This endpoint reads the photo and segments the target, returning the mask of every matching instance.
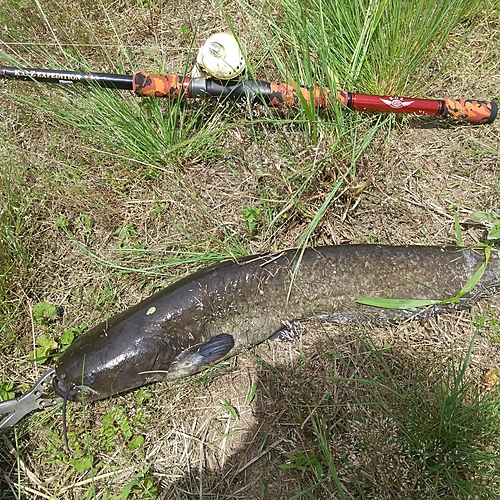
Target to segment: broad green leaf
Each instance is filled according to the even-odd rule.
[[[482,212],[478,211],[470,214],[470,219],[476,222],[480,222],[485,220],[493,223],[493,226],[488,233],[487,238],[490,242],[500,239],[500,219],[492,213],[488,212]]]
[[[35,359],[38,364],[43,364],[46,360],[46,359],[52,351],[58,348],[57,342],[53,339],[44,335],[39,335],[36,340],[38,347],[36,348],[35,353],[30,353],[30,359]]]
[[[60,338],[61,350],[62,351],[66,350],[73,342],[75,338],[75,336],[79,335],[82,331],[78,328],[70,328],[63,332],[63,333]]]
[[[76,459],[70,458],[70,462],[77,472],[81,473],[91,469],[92,465],[92,457],[87,456],[79,459]]]
[[[486,220],[490,221],[494,223],[499,221],[499,219],[493,214],[489,212],[485,212],[477,211],[476,212],[472,212],[469,216],[470,220],[475,222],[479,222],[485,220]]]
[[[499,223],[494,225],[488,234],[487,239],[491,241],[494,240],[499,240],[500,238],[500,220]]]
[[[12,382],[8,381],[5,381],[0,384],[0,401],[3,401],[13,399],[15,396],[15,392],[12,390],[14,386]]]
[[[145,441],[145,440],[144,436],[140,435],[136,435],[135,437],[130,440],[128,444],[128,448],[133,451],[134,450],[143,446]]]
[[[44,335],[41,335],[37,337],[37,344],[41,347],[49,350],[53,349],[57,349],[58,345],[56,341],[53,339]]]

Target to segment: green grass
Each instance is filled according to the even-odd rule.
[[[500,459],[497,450],[500,443],[500,395],[497,387],[488,393],[478,385],[476,375],[470,365],[475,336],[458,360],[443,367],[431,363],[427,364],[407,365],[408,361],[377,349],[367,337],[361,337],[361,351],[358,357],[348,359],[333,348],[328,355],[332,360],[332,370],[340,364],[349,375],[332,377],[330,383],[323,386],[324,396],[314,409],[297,404],[294,397],[288,401],[300,426],[310,437],[305,441],[306,449],[298,448],[289,454],[283,467],[303,471],[310,479],[310,485],[294,498],[328,494],[346,499],[358,494],[358,498],[369,498],[369,492],[382,495],[382,490],[390,486],[386,484],[384,459],[391,463],[393,484],[385,492],[388,498],[440,498],[457,499],[476,498],[493,499],[499,496],[500,477],[499,473]],[[349,395],[349,401],[336,404],[330,403],[333,393]],[[304,416],[310,414],[309,424]]]
[[[268,26],[272,36],[261,30],[262,36],[270,43],[273,59],[283,78],[288,78],[301,83],[325,85],[336,88],[338,84],[350,91],[388,95],[421,94],[430,83],[446,70],[446,62],[453,59],[453,51],[444,54],[443,48],[457,27],[461,26],[461,36],[466,37],[474,30],[474,20],[482,7],[480,2],[467,0],[434,2],[427,0],[415,0],[404,2],[397,0],[357,0],[353,1],[317,0],[302,1],[298,3],[282,0],[276,10],[264,11],[265,20],[259,17],[256,9],[250,13],[261,22],[256,26]],[[283,51],[290,55],[283,59]],[[438,64],[441,71],[433,69]],[[270,3],[271,9],[277,8]]]
[[[69,126],[80,134],[87,143],[89,148],[97,148],[106,153],[119,159],[136,163],[137,167],[147,171],[159,167],[162,172],[174,170],[187,162],[195,163],[222,155],[225,151],[220,146],[222,136],[228,128],[232,113],[231,109],[227,109],[223,112],[211,103],[186,103],[180,100],[165,103],[155,98],[133,99],[125,92],[115,92],[99,89],[52,89],[48,94],[46,88],[39,85],[40,99],[30,103],[61,123]]]
[[[363,93],[418,96],[446,69],[446,62],[453,59],[454,51],[449,52],[443,59],[443,48],[456,28],[461,25],[462,37],[467,37],[474,29],[469,19],[478,13],[479,3],[466,0],[437,2],[422,0],[403,2],[396,0],[357,1],[315,0],[296,2],[282,0],[279,4],[267,3],[264,8],[250,8],[249,17],[283,81],[299,84],[327,86],[332,89],[342,88]],[[389,132],[395,116],[362,123],[337,105],[326,112],[320,113],[303,102],[300,117],[305,119],[308,126],[305,131],[314,144],[327,137],[327,148],[337,154],[346,148],[348,152],[335,187],[315,214],[300,241],[302,246],[307,244],[324,214],[348,179],[356,178],[356,164],[380,129],[385,133]],[[437,63],[441,71],[431,70]],[[251,66],[249,74],[256,74]]]
[[[397,426],[404,434],[402,445],[404,450],[420,473],[419,489],[430,490],[434,497],[469,498],[473,497],[486,498],[498,498],[499,479],[498,472],[499,458],[494,449],[498,446],[500,437],[498,422],[500,400],[498,389],[486,394],[469,372],[473,340],[468,349],[457,364],[452,363],[427,386],[427,381],[417,380],[407,389],[398,391],[400,406],[396,419]]]
[[[0,315],[0,346],[5,348],[12,343],[15,338],[15,319],[21,310],[14,292],[16,278],[28,276],[32,252],[36,252],[36,245],[31,245],[22,237],[36,230],[30,224],[32,199],[24,193],[22,177],[16,165],[14,148],[5,140],[0,143],[0,152],[2,156],[2,162],[0,168],[1,187],[0,234]]]
[[[334,89],[338,82],[350,89],[382,93],[415,92],[424,80],[427,84],[439,75],[436,71],[429,80],[427,73],[454,29],[478,7],[469,1],[435,3],[418,0],[410,4],[386,1],[302,2],[293,6],[284,2],[278,7],[284,15],[269,25],[273,37],[269,48],[272,61],[284,80],[300,83],[327,85]],[[132,161],[145,172],[158,169],[167,174],[186,163],[209,161],[226,153],[220,146],[223,136],[234,126],[254,128],[253,121],[238,120],[236,115],[243,110],[203,103],[163,102],[158,99],[133,100],[125,93],[95,90],[76,91],[38,86],[35,98],[19,96],[20,100],[38,108],[52,119],[69,126],[82,136],[85,148],[102,150],[117,160]],[[346,115],[337,105],[323,117],[305,104],[296,125],[307,124],[306,132],[314,144],[323,137],[327,147],[337,155],[345,151],[339,160],[345,164],[336,187],[315,214],[301,241],[306,243],[346,179],[355,177],[357,160],[370,144],[371,139],[384,122],[363,126],[359,118]],[[92,62],[80,47],[79,40],[64,26],[67,21],[64,15],[48,22],[53,6],[46,7],[37,2],[37,15],[46,27],[47,35],[55,40],[57,58],[43,45],[39,48],[29,47],[31,60],[38,58],[50,67],[59,67],[63,58],[66,69],[92,69]],[[312,190],[318,176],[317,165],[312,165],[300,187],[293,189],[292,208],[300,208],[300,196]],[[117,59],[110,60],[109,52],[98,47],[110,71],[123,71],[124,66],[134,65],[134,57],[125,46]],[[29,64],[22,52],[11,45],[12,52],[2,54],[14,64]],[[121,44],[117,27],[107,12],[109,34]],[[98,41],[97,35],[90,31],[83,47]],[[252,21],[261,26],[269,24],[251,11]],[[279,209],[266,216],[273,222],[283,215]],[[249,57],[249,74],[255,75],[258,69]],[[279,124],[272,118],[267,118],[268,124],[274,128]],[[262,38],[269,42],[268,32],[261,32]],[[97,11],[106,12],[106,6],[101,3]],[[267,17],[272,19],[272,12],[264,11]],[[25,24],[16,29],[27,29]]]

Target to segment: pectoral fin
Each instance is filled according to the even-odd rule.
[[[221,334],[214,337],[207,342],[190,347],[180,354],[170,367],[167,379],[174,379],[194,374],[211,365],[223,359],[230,351],[234,346],[234,340],[232,336],[227,334]]]

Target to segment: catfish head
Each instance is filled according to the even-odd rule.
[[[102,399],[140,386],[150,382],[164,379],[167,372],[175,356],[174,349],[169,340],[153,336],[147,337],[130,339],[118,338],[113,341],[104,332],[101,336],[89,335],[83,335],[66,351],[62,354],[55,368],[54,391],[69,401],[92,401]]]

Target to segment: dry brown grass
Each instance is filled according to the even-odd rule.
[[[493,327],[500,318],[499,300],[482,301],[473,311],[387,328],[325,327],[307,323],[305,336],[292,342],[266,344],[231,361],[221,375],[172,385],[158,384],[147,388],[151,397],[140,404],[136,392],[69,410],[70,429],[83,457],[87,449],[93,456],[93,469],[77,473],[62,450],[60,409],[26,419],[15,432],[0,437],[0,499],[11,489],[23,498],[84,499],[120,495],[125,485],[141,474],[154,480],[158,499],[290,498],[315,481],[313,472],[280,468],[292,452],[318,450],[312,422],[328,419],[331,451],[349,498],[419,498],[415,488],[417,473],[393,439],[398,433],[390,419],[371,408],[349,405],[353,395],[349,387],[331,379],[349,374],[333,355],[337,351],[365,376],[370,357],[363,339],[366,333],[379,348],[388,343],[390,363],[400,380],[411,379],[427,363],[432,375],[466,349],[473,334],[473,317],[487,317],[474,349],[471,370],[480,377],[498,364],[499,346]],[[113,155],[76,136],[73,130],[9,96],[36,92],[28,83],[0,84],[2,107],[0,149],[5,160],[0,190],[6,224],[11,224],[22,247],[16,255],[5,241],[4,287],[6,326],[2,331],[0,362],[2,375],[21,393],[51,364],[36,365],[28,359],[37,335],[45,333],[57,339],[67,328],[85,328],[127,307],[195,268],[196,264],[180,264],[155,273],[125,271],[117,266],[141,270],[162,262],[165,250],[229,252],[239,244],[247,252],[255,253],[294,247],[328,194],[342,166],[326,137],[313,147],[298,128],[256,127],[258,134],[245,127],[229,129],[224,137],[226,156],[155,170]],[[410,120],[377,137],[358,163],[355,173],[313,233],[311,244],[336,244],[344,241],[392,244],[450,244],[456,212],[462,225],[465,245],[484,240],[485,227],[469,221],[469,213],[478,210],[500,213],[500,119],[486,127],[451,125],[433,120]],[[262,58],[261,77],[272,76],[272,67],[246,16],[233,5],[144,2],[146,9],[129,0],[116,1],[108,11],[112,24],[108,24],[100,9],[80,1],[70,7],[48,0],[42,6],[68,30],[57,34],[61,44],[77,35],[80,49],[96,71],[110,71],[109,61],[122,57],[118,46],[129,47],[135,58],[124,70],[146,69],[183,72],[194,51],[209,34],[226,28],[225,12],[255,59]],[[480,24],[475,35],[464,44],[453,66],[430,90],[438,96],[498,97],[498,23],[493,20]],[[115,404],[123,407],[135,433],[145,436],[144,446],[131,452],[118,431],[108,450],[100,432],[105,416]],[[251,235],[241,212],[244,206],[256,206],[273,214],[285,213],[270,230],[264,225]],[[31,44],[49,40],[45,53],[56,48],[45,23],[34,8],[30,22],[24,22]],[[300,199],[300,210],[288,203],[301,178],[299,172],[306,165],[319,165],[321,172]],[[32,323],[30,308],[42,299],[58,306],[58,319],[45,327]],[[332,480],[304,498],[339,498]],[[99,39],[86,27],[86,23],[102,23]],[[199,202],[196,206],[176,184],[179,180]],[[225,399],[237,412],[236,421],[220,402]],[[56,225],[61,217],[69,222],[69,234]],[[254,382],[258,388],[252,403],[246,400]],[[122,249],[135,246],[148,252],[133,254]],[[353,469],[342,469],[342,457],[348,457]],[[30,45],[16,49],[29,57]],[[204,10],[200,19],[192,15],[195,8]],[[193,37],[198,22],[205,27]]]

